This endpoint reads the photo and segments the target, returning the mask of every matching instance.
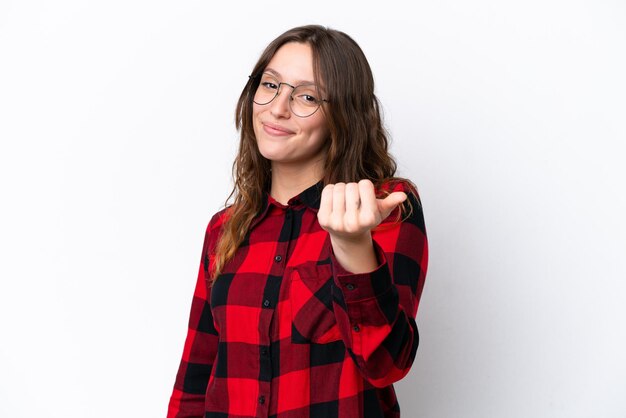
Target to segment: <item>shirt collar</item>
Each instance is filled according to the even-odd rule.
[[[250,229],[251,229],[264,218],[267,213],[270,205],[272,205],[283,208],[295,206],[301,203],[307,207],[317,212],[319,209],[321,198],[321,193],[324,187],[323,179],[319,181],[295,196],[289,199],[287,205],[284,205],[272,198],[268,191],[264,192],[262,200],[261,208],[250,225]]]

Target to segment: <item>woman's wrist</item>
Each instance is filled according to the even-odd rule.
[[[369,231],[361,237],[348,239],[335,237],[331,236],[331,244],[335,258],[341,265],[344,269],[353,273],[364,273],[374,271],[378,265],[378,262],[372,240],[371,234]]]

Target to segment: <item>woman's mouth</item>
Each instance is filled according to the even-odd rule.
[[[264,131],[270,135],[275,136],[285,136],[292,135],[295,133],[294,132],[288,129],[276,124],[268,123],[262,123]]]

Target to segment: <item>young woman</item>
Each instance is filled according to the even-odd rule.
[[[381,119],[370,66],[358,45],[347,34],[319,26],[304,26],[289,30],[270,43],[255,66],[239,100],[236,111],[237,126],[241,134],[239,149],[233,168],[235,186],[230,196],[235,200],[212,217],[207,228],[185,345],[168,412],[168,418],[196,417],[217,418],[237,417],[322,418],[400,417],[400,410],[392,384],[407,375],[415,357],[419,339],[415,319],[427,269],[427,241],[420,199],[411,181],[395,177],[396,164],[388,152],[388,141]]]

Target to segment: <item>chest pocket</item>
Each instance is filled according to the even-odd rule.
[[[327,343],[341,339],[341,335],[334,315],[332,291],[333,281],[332,272],[330,264],[318,264],[312,262],[296,266],[290,275],[290,282],[289,297],[291,308],[291,342],[296,344],[317,343]]]

